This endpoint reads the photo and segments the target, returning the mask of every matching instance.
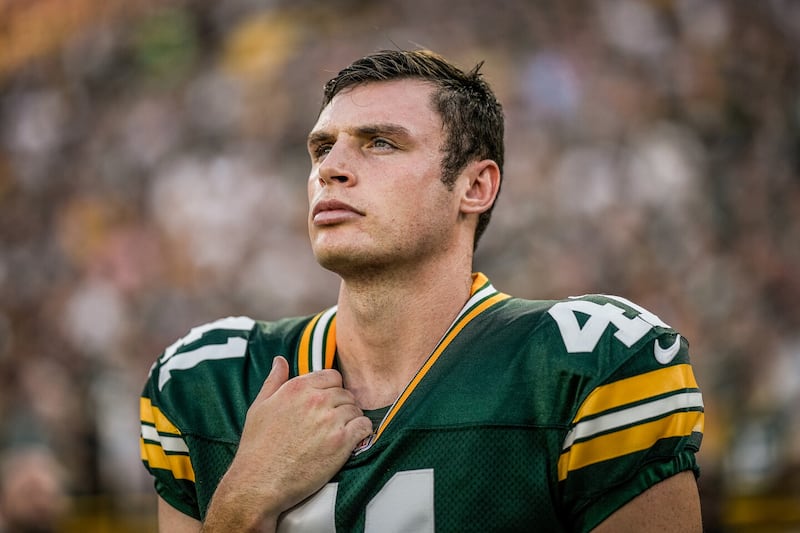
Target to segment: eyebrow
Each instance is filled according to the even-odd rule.
[[[410,137],[411,133],[408,129],[400,125],[392,123],[378,123],[359,126],[346,131],[357,137],[370,137],[378,135],[385,135],[395,137]],[[314,131],[309,134],[307,141],[308,147],[335,141],[335,136],[331,133],[322,130],[320,131]]]

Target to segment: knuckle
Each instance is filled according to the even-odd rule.
[[[297,378],[291,379],[282,385],[290,395],[302,395],[304,391],[310,388],[309,382],[301,377]]]
[[[308,394],[306,402],[308,407],[312,409],[319,409],[325,407],[327,404],[327,395],[322,391],[313,391]]]
[[[303,384],[300,377],[299,378],[291,379],[284,383],[283,386],[284,389],[290,392],[295,392],[302,388]]]
[[[341,385],[341,374],[337,370],[333,369],[324,369],[314,373],[322,380]]]

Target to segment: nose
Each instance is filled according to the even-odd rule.
[[[352,154],[349,154],[346,144],[343,140],[339,140],[331,146],[329,151],[319,165],[317,169],[318,177],[320,185],[329,185],[335,183],[352,185],[356,181],[354,172],[352,170],[353,159]]]

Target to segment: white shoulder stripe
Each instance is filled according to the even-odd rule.
[[[686,392],[659,399],[578,423],[567,435],[562,449],[566,450],[577,440],[588,438],[595,435],[664,415],[677,410],[703,408],[702,394],[698,392]]]
[[[141,433],[143,438],[150,441],[159,442],[162,448],[165,452],[182,453],[189,453],[188,447],[183,439],[179,437],[167,436],[160,435],[153,426],[145,425],[141,425]]]
[[[240,337],[232,337],[228,339],[226,344],[210,345],[206,345],[194,350],[177,354],[172,357],[165,363],[161,366],[158,383],[160,391],[171,378],[171,372],[175,370],[184,370],[192,368],[204,361],[240,358],[244,357],[246,353],[247,343],[247,339]]]
[[[316,371],[324,369],[324,343],[326,330],[332,318],[335,314],[338,308],[337,306],[333,306],[324,312],[314,327],[311,343],[311,370]]]

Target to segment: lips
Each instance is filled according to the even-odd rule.
[[[316,224],[331,224],[338,223],[356,217],[360,217],[364,214],[355,208],[345,203],[338,200],[323,200],[316,203],[312,210],[312,221]]]

